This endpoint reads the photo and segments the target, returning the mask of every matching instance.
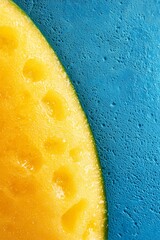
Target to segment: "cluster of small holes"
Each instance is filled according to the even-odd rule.
[[[75,178],[73,174],[67,167],[62,167],[53,173],[52,183],[53,191],[55,192],[55,196],[59,199],[74,198],[77,190],[74,179]],[[46,108],[48,113],[52,118],[56,120],[61,121],[65,120],[69,112],[68,105],[66,101],[62,96],[62,95],[55,91],[49,90],[45,95],[42,100],[43,103]],[[78,219],[83,215],[86,205],[86,200],[82,200],[74,205],[62,215],[62,225],[65,231],[70,232],[74,232],[76,226],[80,220]],[[29,59],[25,64],[23,70],[23,74],[26,79],[31,81],[35,83],[39,81],[45,80],[45,74],[46,68],[43,63],[36,59]],[[44,146],[47,152],[47,153],[51,154],[60,155],[64,154],[67,148],[67,142],[65,139],[56,137],[50,137],[44,142]],[[18,183],[12,183],[12,190],[17,194],[25,194],[28,190],[28,186],[26,182]],[[70,150],[69,154],[73,162],[77,162],[81,160],[82,156],[81,157],[82,150],[79,146]],[[21,156],[21,165],[25,168],[29,169],[33,172],[33,164],[31,156]],[[24,186],[25,192],[23,189]]]
[[[52,184],[54,193],[55,191],[55,196],[59,199],[74,198],[77,190],[74,179],[75,178],[73,174],[67,167],[62,167],[53,173]],[[62,96],[62,95],[55,91],[49,90],[45,95],[42,100],[42,101],[46,108],[48,113],[52,118],[56,120],[61,121],[65,120],[69,112],[68,109],[68,105],[66,101]],[[65,231],[70,232],[74,232],[78,223],[79,223],[79,219],[83,215],[86,205],[86,200],[81,200],[64,213],[62,217],[62,225]],[[35,59],[29,59],[25,64],[23,70],[23,74],[25,78],[30,80],[33,82],[37,82],[45,79],[45,67],[40,62]],[[50,154],[60,155],[64,154],[67,148],[67,143],[65,139],[56,137],[49,137],[44,144],[46,151]],[[81,147],[77,146],[69,151],[70,156],[73,162],[79,162],[82,158],[82,151]],[[22,163],[23,166],[27,168],[31,168],[32,166],[29,161],[24,160]],[[39,68],[41,70],[39,73]],[[22,158],[25,159],[27,158]]]

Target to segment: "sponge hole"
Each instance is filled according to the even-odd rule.
[[[14,152],[17,157],[17,162],[19,165],[20,166],[27,170],[34,172],[39,171],[43,164],[43,157],[41,152],[38,146],[35,145],[32,138],[23,133],[23,134],[18,132],[17,136],[10,142],[10,149]]]
[[[65,231],[72,233],[70,232],[75,232],[75,231],[77,227],[80,223],[82,220],[83,222],[84,213],[87,206],[87,200],[83,199],[78,202],[78,203],[74,205],[66,212],[64,214],[62,217],[62,225]]]
[[[62,167],[54,173],[53,180],[53,187],[55,190],[57,198],[74,197],[75,193],[76,193],[76,189],[74,181],[74,177],[70,170],[68,168],[64,167]]]
[[[60,120],[64,120],[67,116],[68,112],[68,105],[66,101],[58,92],[52,91],[48,91],[48,92],[43,99],[43,101],[48,108],[50,112],[50,115],[57,120],[62,121]]]
[[[0,29],[0,49],[10,54],[12,52],[18,47],[18,34],[14,28],[7,26],[1,26]]]
[[[47,69],[46,65],[41,61],[38,59],[30,59],[28,60],[27,60],[24,66],[23,70],[23,74],[25,78],[30,80],[34,82],[37,82],[45,79],[46,75]]]
[[[41,155],[38,151],[34,151],[36,150],[31,148],[30,149],[29,148],[27,152],[27,150],[19,153],[18,160],[18,162],[21,166],[22,167],[26,169],[27,170],[32,171],[34,171],[32,172],[37,171],[41,168],[42,164],[42,159]]]
[[[67,143],[65,139],[55,137],[53,138],[46,139],[48,140],[45,143],[45,147],[48,152],[52,154],[63,154],[65,152],[67,145]]]
[[[78,162],[81,161],[82,157],[82,151],[81,147],[77,146],[79,147],[76,147],[70,150],[70,155],[72,159],[74,162]]]
[[[10,181],[9,188],[11,192],[15,195],[19,196],[24,195],[31,195],[35,193],[37,188],[35,179],[31,178],[31,176],[28,177],[30,178],[19,176],[15,177],[13,177]]]

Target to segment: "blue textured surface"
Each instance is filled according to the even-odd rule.
[[[107,191],[109,214],[109,240],[160,240],[160,118],[160,0],[75,0],[15,0],[30,16],[46,37],[55,50],[66,69],[75,87],[88,118],[94,134],[98,148]]]

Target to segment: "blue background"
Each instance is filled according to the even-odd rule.
[[[45,36],[58,55],[69,75],[78,94],[79,98],[88,118],[95,137],[99,153],[107,191],[109,218],[109,240],[160,240],[160,117],[160,12],[160,0],[40,0],[15,0],[33,20]]]

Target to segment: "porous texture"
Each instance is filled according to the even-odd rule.
[[[64,70],[60,64],[55,54],[40,33],[29,19],[12,3],[8,0],[1,0],[0,5],[0,240],[78,240],[94,240],[104,240],[104,234],[105,206],[101,174],[93,141],[86,119],[83,113],[71,84]]]
[[[159,46],[160,38],[160,2],[156,0],[131,1],[125,0],[87,0],[69,1],[48,0],[34,1],[16,0],[28,13],[47,37],[61,59],[69,74],[78,93],[95,135],[99,151],[107,188],[109,212],[109,240],[159,240],[160,232],[159,208],[160,196],[160,126],[159,121],[160,109],[159,105],[160,91],[160,50]]]

